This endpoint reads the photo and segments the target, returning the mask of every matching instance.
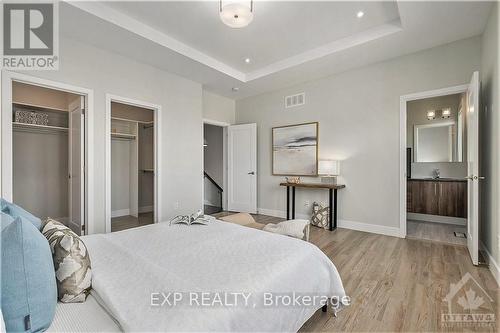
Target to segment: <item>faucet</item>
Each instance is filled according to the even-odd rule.
[[[440,177],[440,169],[434,169],[433,174],[434,172],[434,179],[439,179]]]

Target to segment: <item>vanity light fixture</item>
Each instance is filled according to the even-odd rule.
[[[449,108],[444,108],[446,109],[442,109],[442,118],[445,119],[446,119],[450,118],[451,114],[451,109]]]
[[[249,0],[249,4],[244,4],[240,1],[236,2],[234,1],[224,6],[222,0],[219,0],[219,16],[223,23],[232,28],[241,28],[245,27],[252,22],[253,18],[253,0]]]
[[[435,118],[435,114],[436,116],[435,110],[430,110],[428,111],[427,112],[427,119],[430,120],[434,120]]]

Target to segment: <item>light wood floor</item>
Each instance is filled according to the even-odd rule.
[[[310,240],[320,248],[335,264],[341,276],[346,292],[352,299],[352,304],[340,312],[336,318],[330,313],[325,314],[319,310],[304,325],[300,331],[307,332],[345,331],[354,332],[425,332],[446,331],[451,332],[474,331],[497,332],[497,325],[481,325],[443,327],[440,315],[448,313],[448,306],[444,299],[449,292],[451,283],[457,283],[466,273],[470,273],[493,300],[489,300],[487,296],[481,295],[485,303],[473,313],[493,313],[499,319],[498,304],[500,293],[495,281],[488,268],[472,266],[466,247],[434,242],[399,238],[341,229],[331,232],[317,228],[311,228]],[[284,219],[260,215],[253,215],[258,223],[276,223]],[[227,212],[213,214],[218,217],[231,214]],[[459,296],[465,296],[465,290],[460,290]],[[470,310],[462,310],[457,313],[470,313]]]
[[[409,220],[407,223],[407,236],[408,238],[429,240],[434,241],[458,245],[467,246],[467,238],[460,238],[455,236],[454,232],[466,233],[466,227],[457,225],[438,223],[419,221],[413,221]]]
[[[133,228],[153,223],[153,212],[146,213],[140,213],[138,218],[131,216],[124,216],[113,218],[111,220],[111,226],[112,232]]]

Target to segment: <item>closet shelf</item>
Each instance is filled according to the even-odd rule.
[[[112,132],[111,135],[112,138],[126,139],[130,140],[134,140],[136,139],[136,135],[135,134],[121,133],[116,132]]]
[[[24,123],[16,122],[12,122],[13,128],[13,129],[18,130],[29,131],[33,131],[52,132],[50,131],[57,132],[68,132],[68,128],[66,127],[53,126],[47,125],[43,125]]]
[[[27,109],[31,109],[35,111],[54,112],[60,112],[68,114],[69,110],[68,109],[64,109],[47,106],[35,104],[20,102],[13,102],[12,104],[17,107],[19,107]]]

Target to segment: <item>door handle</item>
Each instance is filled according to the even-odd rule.
[[[255,172],[253,171],[249,172],[248,171],[248,175],[255,175]]]
[[[486,178],[483,176],[468,176],[466,177],[465,178],[465,179],[472,180],[483,180]]]

